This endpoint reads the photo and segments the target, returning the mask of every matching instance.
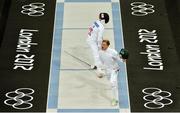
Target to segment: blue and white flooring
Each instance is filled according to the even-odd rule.
[[[105,112],[112,113],[130,113],[130,107],[128,87],[127,74],[126,65],[122,63],[121,65],[121,69],[119,73],[118,93],[119,97],[119,103],[116,107],[111,106],[111,100],[112,96],[109,83],[106,78],[99,79],[94,71],[88,69],[90,68],[86,64],[74,58],[70,55],[67,52],[79,58],[80,59],[89,63],[92,63],[92,57],[88,46],[86,42],[88,27],[92,22],[98,19],[98,14],[101,12],[105,12],[109,13],[110,17],[110,21],[105,27],[104,38],[111,40],[111,47],[116,49],[118,51],[124,47],[123,34],[120,6],[119,0],[57,0],[56,9],[54,28],[53,44],[52,49],[51,69],[50,74],[49,87],[47,107],[47,112],[72,113],[101,113]]]

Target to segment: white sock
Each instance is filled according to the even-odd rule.
[[[112,91],[113,99],[114,99],[118,100],[118,94],[117,87],[112,87]]]

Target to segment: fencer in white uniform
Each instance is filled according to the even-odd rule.
[[[117,63],[121,62],[125,62],[126,60],[121,58],[121,56],[116,50],[109,48],[110,43],[109,40],[103,40],[102,43],[102,48],[99,52],[99,57],[102,64],[101,68],[102,70],[100,71],[98,70],[99,77],[101,78],[103,76],[107,76],[107,77],[110,82],[112,90],[113,97],[112,99],[112,103],[110,103],[114,106],[116,106],[118,103],[118,87],[117,82],[118,72],[120,69],[119,64]]]
[[[97,20],[94,22],[93,23],[89,28],[87,42],[91,49],[93,58],[94,58],[94,64],[92,64],[91,68],[95,69],[99,67],[101,64],[100,60],[99,59],[99,55],[98,51],[101,49],[102,39],[103,41],[104,25],[102,24],[107,24],[109,21],[109,15],[106,13],[100,13],[99,16],[99,20]]]

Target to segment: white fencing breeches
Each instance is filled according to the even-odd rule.
[[[94,65],[98,67],[100,67],[101,66],[101,62],[99,56],[98,47],[97,42],[91,40],[87,40],[87,42],[91,49],[93,58],[94,58]]]
[[[118,75],[118,71],[117,70],[113,70],[107,69],[109,70],[106,70],[107,77],[110,82],[112,90],[113,98],[117,100],[118,100],[118,81],[117,83]]]

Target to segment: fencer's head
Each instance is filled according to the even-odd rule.
[[[109,17],[108,13],[100,13],[99,16],[99,20],[103,23],[107,24],[109,21]]]
[[[103,40],[102,43],[102,50],[107,50],[108,46],[109,48],[110,42],[109,40],[108,40]]]

